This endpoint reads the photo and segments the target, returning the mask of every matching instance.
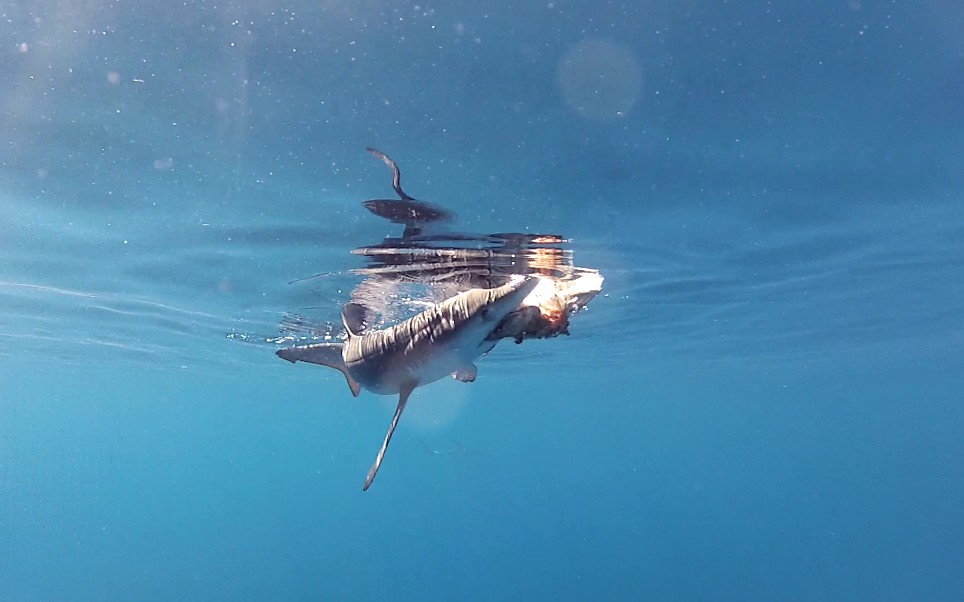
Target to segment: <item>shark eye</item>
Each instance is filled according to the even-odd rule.
[[[488,308],[484,308],[481,312],[481,317],[484,319],[488,319],[489,311],[489,309]]]

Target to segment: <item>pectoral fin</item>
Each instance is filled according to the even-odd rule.
[[[385,455],[389,443],[397,426],[400,417],[405,408],[409,397],[417,383],[412,383],[403,387],[400,392],[399,399],[396,410],[388,431],[374,463],[371,468],[364,483],[363,490],[368,490],[378,471]]]
[[[344,375],[353,395],[357,397],[360,393],[360,385],[349,373],[342,356],[343,344],[337,343],[325,343],[291,347],[279,350],[275,353],[283,359],[295,363],[299,361],[321,365],[339,370]]]
[[[455,371],[452,375],[453,378],[461,382],[467,383],[476,381],[477,375],[477,367],[473,364],[468,364],[468,365]]]

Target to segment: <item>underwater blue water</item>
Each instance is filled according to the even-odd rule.
[[[0,601],[275,600],[962,600],[964,591],[964,11],[956,2],[544,2],[496,4],[324,0],[160,3],[41,1],[0,5]],[[336,372],[275,358],[280,325],[293,313],[336,324],[362,261],[349,251],[398,232],[363,209],[361,200],[391,197],[389,173],[364,147],[380,147],[400,163],[409,193],[445,206],[472,232],[553,232],[568,237],[576,265],[597,269],[606,278],[602,294],[572,320],[570,337],[502,344],[480,362],[476,383],[440,382],[416,390],[373,488],[360,490],[394,408],[394,399],[366,393],[353,399]]]

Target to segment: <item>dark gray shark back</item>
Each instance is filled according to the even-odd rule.
[[[417,353],[422,349],[445,343],[458,334],[458,327],[492,305],[509,296],[520,295],[522,299],[537,285],[538,279],[533,277],[519,279],[497,288],[487,289],[472,289],[447,300],[405,321],[386,329],[367,333],[361,336],[355,336],[350,332],[343,356],[346,364],[353,370],[359,364],[393,355]]]

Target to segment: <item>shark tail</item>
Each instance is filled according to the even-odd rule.
[[[342,357],[343,344],[337,343],[324,343],[318,344],[291,347],[277,350],[276,355],[292,363],[299,361],[325,366],[338,370],[343,374],[353,395],[357,397],[360,393],[361,386],[350,374]]]
[[[381,465],[391,439],[399,421],[401,415],[405,408],[410,395],[417,385],[414,381],[403,386],[400,390],[398,403],[391,423],[381,447],[363,485],[363,490],[367,491],[371,485]]]

